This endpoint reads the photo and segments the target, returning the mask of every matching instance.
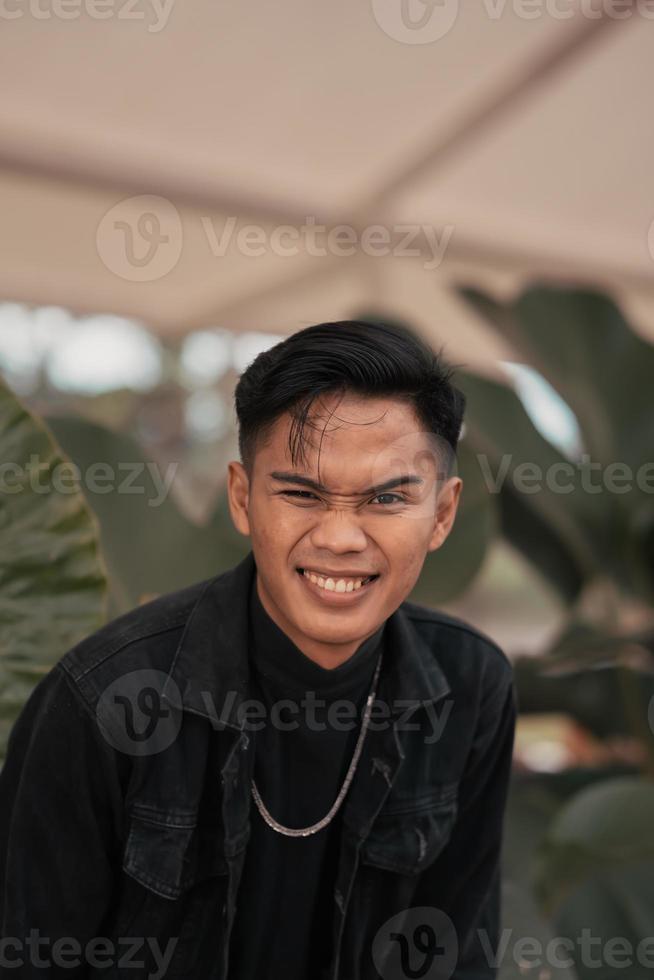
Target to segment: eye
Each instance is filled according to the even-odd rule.
[[[384,506],[388,506],[389,504],[404,503],[404,499],[402,495],[388,492],[379,494],[372,500],[379,501],[383,498],[393,498],[385,503]]]
[[[403,504],[406,502],[404,498],[401,494],[387,492],[379,494],[373,498],[373,502],[380,502],[382,506],[387,507],[398,504]],[[319,499],[314,493],[304,490],[287,490],[280,491],[280,495],[293,499],[311,502]]]

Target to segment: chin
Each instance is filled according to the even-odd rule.
[[[339,624],[334,624],[334,628],[316,629],[315,619],[307,629],[300,625],[296,626],[297,630],[314,642],[319,643],[344,645],[358,641],[363,631],[358,629],[354,634],[350,624],[347,629],[339,628]]]

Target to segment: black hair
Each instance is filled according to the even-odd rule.
[[[311,424],[309,413],[314,400],[322,394],[351,392],[374,397],[395,397],[409,403],[425,428],[447,444],[454,459],[463,419],[465,396],[450,380],[453,371],[437,353],[406,327],[394,322],[366,319],[319,323],[300,330],[257,356],[240,377],[235,390],[235,405],[239,428],[239,448],[243,466],[251,475],[256,449],[277,419],[287,411],[293,419],[289,436],[289,450],[294,466],[298,458],[305,459],[304,427]]]

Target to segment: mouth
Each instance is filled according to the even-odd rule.
[[[370,575],[338,575],[334,573],[330,574],[322,570],[302,568],[298,567],[296,571],[307,587],[315,594],[328,601],[345,601],[357,598],[369,589],[380,576],[377,572]]]

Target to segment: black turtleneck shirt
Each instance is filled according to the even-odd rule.
[[[328,813],[342,786],[353,755],[384,634],[384,624],[360,646],[348,660],[332,670],[323,668],[307,657],[271,619],[258,596],[255,575],[249,600],[251,694],[266,707],[250,736],[255,739],[254,777],[261,797],[272,817],[288,828],[312,826]],[[343,804],[329,825],[309,837],[288,837],[269,828],[251,799],[251,829],[230,944],[229,980],[320,980],[330,960],[335,881]],[[341,699],[356,707],[336,713],[330,706]]]

